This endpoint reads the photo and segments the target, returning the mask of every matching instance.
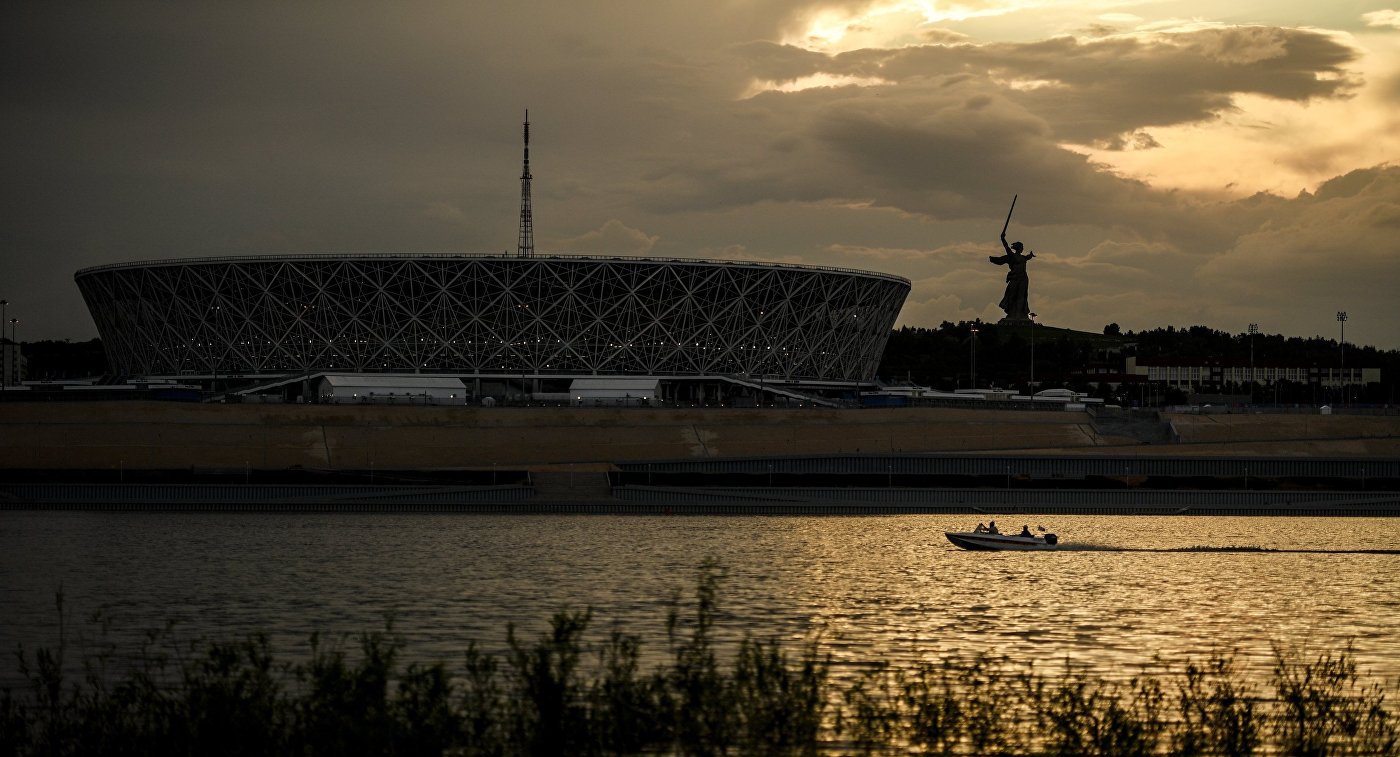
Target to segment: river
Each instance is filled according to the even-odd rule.
[[[595,630],[618,628],[640,634],[651,660],[664,652],[664,622],[670,596],[693,593],[697,568],[707,556],[723,565],[720,626],[731,638],[744,632],[796,641],[815,637],[839,666],[883,659],[899,661],[988,653],[1054,665],[1069,663],[1112,678],[1159,658],[1169,662],[1232,649],[1253,675],[1266,675],[1275,645],[1313,655],[1352,643],[1361,670],[1391,682],[1400,675],[1400,525],[1387,519],[1227,517],[1015,516],[1002,519],[1002,528],[1043,524],[1059,534],[1064,549],[1051,553],[975,553],[954,549],[943,536],[944,530],[969,530],[976,518],[938,515],[839,517],[79,512],[11,511],[0,516],[0,682],[16,681],[15,646],[53,645],[57,639],[56,591],[65,595],[65,635],[74,650],[93,650],[105,638],[127,649],[171,621],[180,637],[231,638],[262,629],[289,659],[305,653],[311,631],[334,637],[381,629],[390,613],[409,660],[453,662],[469,640],[500,651],[508,622],[533,635],[556,610],[593,608]],[[1251,546],[1275,551],[1173,551],[1197,547]]]

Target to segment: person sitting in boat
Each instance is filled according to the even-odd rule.
[[[1029,525],[1023,525],[1023,529],[1019,536],[1024,537],[1032,537],[1033,535],[1028,526]]]
[[[987,532],[987,528],[985,524],[980,521],[975,528],[974,533],[983,533]]]
[[[994,534],[998,534],[1000,533],[998,529],[994,520],[989,523],[987,530],[987,533]]]

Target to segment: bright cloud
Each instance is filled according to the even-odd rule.
[[[1368,26],[1377,27],[1390,27],[1400,29],[1400,11],[1391,9],[1387,9],[1363,14],[1362,19]]]
[[[660,237],[648,234],[638,229],[630,227],[616,219],[610,219],[601,227],[572,238],[559,241],[559,248],[566,251],[585,253],[608,253],[645,254],[653,248]]]
[[[888,82],[877,77],[868,77],[822,73],[818,73],[786,81],[755,81],[740,98],[745,99],[753,97],[764,92],[797,92],[809,89],[851,86],[874,86]]]

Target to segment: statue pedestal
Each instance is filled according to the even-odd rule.
[[[1008,325],[1012,326],[1021,325],[1028,325],[1032,322],[1030,318],[1025,317],[1005,316],[996,323],[999,325]]]

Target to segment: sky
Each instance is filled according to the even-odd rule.
[[[1008,237],[1031,248],[1030,305],[1044,325],[1098,331],[1111,322],[1131,331],[1170,325],[1339,338],[1337,311],[1347,311],[1346,342],[1400,348],[1400,7],[1395,0],[773,0],[356,2],[23,2],[0,7],[0,292],[21,341],[97,336],[72,275],[85,266],[163,258],[294,253],[515,251],[518,228],[522,119],[529,108],[537,252],[758,260],[880,271],[913,281],[899,325],[934,327],[946,320],[997,320],[1006,269],[989,263],[1014,195]]]

